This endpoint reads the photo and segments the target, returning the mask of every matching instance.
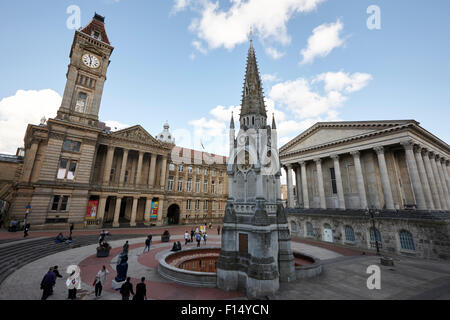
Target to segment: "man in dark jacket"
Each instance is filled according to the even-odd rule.
[[[147,300],[146,292],[145,277],[142,277],[141,279],[141,283],[137,284],[136,289],[136,293],[133,298],[133,300]]]
[[[130,295],[134,295],[133,286],[131,282],[130,283],[131,278],[129,277],[127,277],[126,281],[122,286],[120,290],[120,294],[122,295],[122,300],[129,300],[130,296]]]
[[[145,241],[145,247],[143,252],[144,254],[147,248],[149,253],[150,249],[150,245],[151,241],[147,236],[147,239]]]
[[[48,272],[44,277],[42,281],[40,286],[43,291],[43,296],[42,294],[41,300],[45,300],[52,294],[53,290],[53,286],[55,285],[56,281],[56,276],[53,270],[53,268],[50,268]]]

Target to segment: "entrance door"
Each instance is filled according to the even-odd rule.
[[[178,205],[176,204],[172,204],[168,209],[168,215],[167,213],[168,220],[168,224],[171,225],[175,225],[179,224],[180,213],[180,209]]]
[[[324,226],[324,232],[323,230],[324,236],[324,241],[327,242],[333,243],[333,235],[332,231],[331,226],[327,225]]]

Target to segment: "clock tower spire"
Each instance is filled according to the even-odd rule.
[[[70,63],[68,67],[68,71],[66,75],[67,79],[62,102],[57,114],[57,119],[76,123],[87,126],[97,127],[98,121],[98,115],[107,71],[110,61],[109,59],[114,49],[111,45],[105,29],[105,18],[95,13],[94,17],[87,26],[75,32],[74,38],[70,55]]]

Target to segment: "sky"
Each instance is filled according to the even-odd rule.
[[[155,137],[167,119],[178,145],[227,156],[228,129],[231,112],[239,113],[251,27],[269,115],[275,114],[281,146],[319,121],[339,121],[415,119],[426,129],[447,143],[450,143],[450,62],[449,58],[450,1],[446,0],[348,0],[344,1],[332,0],[133,0],[45,1],[17,0],[0,2],[0,153],[12,154],[22,145],[27,123],[38,124],[42,117],[55,117],[64,91],[69,55],[76,27],[87,25],[96,12],[106,17],[105,24],[109,39],[114,48],[103,94],[99,118],[116,130],[139,124]]]

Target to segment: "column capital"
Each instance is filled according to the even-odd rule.
[[[286,164],[285,166],[285,170],[291,170],[292,168],[292,164]]]
[[[407,150],[412,150],[414,145],[414,142],[411,140],[403,140],[405,141],[401,141],[400,144]]]
[[[312,160],[317,164],[320,164],[322,160],[321,158],[316,158]]]
[[[421,155],[424,156],[428,156],[429,152],[429,150],[427,149],[428,148],[422,147],[420,151]]]
[[[424,148],[423,146],[419,144],[415,144],[413,150],[415,153],[421,153]]]
[[[331,154],[330,157],[331,158],[334,160],[339,160],[340,156],[339,154]]]
[[[383,146],[378,146],[373,148],[374,150],[378,155],[383,154],[384,154],[385,149],[384,148]]]
[[[111,145],[107,145],[107,147],[108,151],[113,150],[116,148],[115,146]]]
[[[354,151],[350,152],[351,155],[355,157],[359,157],[360,155],[360,151],[356,150],[358,151]]]
[[[300,161],[299,164],[301,166],[305,166],[306,165],[306,161]]]

